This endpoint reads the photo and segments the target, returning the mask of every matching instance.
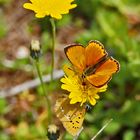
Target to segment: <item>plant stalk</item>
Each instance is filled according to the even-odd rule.
[[[50,100],[49,100],[47,95],[46,92],[47,94],[46,90],[43,80],[42,75],[40,70],[39,59],[36,59],[35,62],[35,64],[37,71],[41,84],[44,96],[45,102],[47,102],[48,118],[48,124],[52,123],[51,122],[51,114],[52,116],[51,107]]]
[[[50,21],[52,28],[52,58],[51,71],[51,81],[53,81],[53,77],[54,65],[54,61],[55,57],[54,59],[55,55],[55,43],[56,35],[56,31],[55,22],[53,18],[51,18]]]

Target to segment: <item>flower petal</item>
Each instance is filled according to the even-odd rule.
[[[81,97],[82,93],[77,91],[78,92],[73,92],[73,91],[69,94],[69,98],[77,97]]]
[[[42,13],[38,13],[34,15],[38,18],[44,18],[45,16],[46,15]]]
[[[88,99],[90,103],[90,104],[94,106],[96,104],[96,100],[91,96],[90,95]]]
[[[26,3],[22,6],[27,9],[34,10],[34,8],[33,4],[29,3]]]
[[[108,86],[106,85],[104,85],[104,86],[100,88],[99,92],[105,92],[106,91]]]
[[[61,14],[54,13],[56,14],[53,13],[51,14],[50,15],[50,16],[57,19],[61,19],[62,18]]]
[[[43,18],[41,17],[49,16],[49,15],[54,18],[59,19],[63,18],[62,17],[62,14],[66,14],[69,13],[69,10],[74,8],[78,5],[74,4],[70,4],[74,1],[72,0],[68,0],[64,1],[60,0],[30,0],[31,3],[26,3],[22,6],[25,8],[31,10],[33,10],[36,14],[35,16],[38,18]]]
[[[81,102],[83,100],[79,97],[75,97],[77,98],[73,98],[70,100],[70,104],[74,104],[78,102]]]
[[[97,94],[95,94],[94,97],[95,99],[99,99],[101,97]]]

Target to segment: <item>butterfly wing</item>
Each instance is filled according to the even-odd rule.
[[[57,116],[60,120],[62,123],[64,127],[70,134],[74,136],[78,133],[82,126],[85,114],[85,107],[80,107],[80,104],[78,103],[73,105],[69,103],[70,101],[68,97],[62,97],[64,98],[59,98],[56,103],[55,107],[55,111]]]
[[[119,71],[119,62],[114,59],[111,57],[109,58],[101,65],[96,69],[95,73],[90,75],[86,77],[89,82],[96,87],[100,87],[104,85],[111,79],[112,75],[113,74]]]
[[[84,70],[86,65],[85,56],[85,48],[81,45],[71,45],[67,47],[64,49],[66,55],[69,60],[74,66],[77,70],[78,69],[79,72],[83,72],[83,70]]]
[[[86,67],[89,67],[94,65],[98,63],[99,61],[99,60],[108,55],[104,48],[104,46],[98,41],[90,41],[85,50],[86,62]]]

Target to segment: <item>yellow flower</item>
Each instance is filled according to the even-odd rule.
[[[81,105],[84,105],[82,104],[88,101],[91,105],[95,105],[96,104],[96,100],[100,98],[99,97],[98,93],[106,91],[107,87],[107,85],[105,85],[99,88],[97,88],[92,85],[85,79],[83,79],[79,78],[79,76],[74,74],[73,72],[70,73],[69,71],[65,69],[64,71],[65,71],[67,76],[66,76],[62,78],[61,77],[61,82],[63,83],[61,87],[61,88],[70,92],[69,96],[70,100],[70,104],[74,104],[78,102],[81,102]]]
[[[62,14],[66,14],[69,13],[69,10],[76,7],[78,5],[74,4],[70,4],[75,0],[29,0],[32,2],[30,3],[26,3],[22,6],[25,8],[33,11],[37,14],[35,16],[38,18],[42,18],[46,16],[50,16],[49,15],[54,18],[59,19],[63,18],[62,17]]]

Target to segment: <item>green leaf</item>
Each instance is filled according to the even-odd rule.
[[[123,140],[135,140],[135,132],[132,130],[128,130],[124,133],[123,138]]]
[[[0,38],[4,37],[6,35],[7,31],[7,26],[5,22],[4,16],[2,14],[0,10]],[[0,3],[1,3],[1,2],[0,1]]]
[[[7,104],[6,99],[0,99],[0,114],[4,113],[6,109]]]
[[[3,133],[0,133],[0,140],[10,140],[10,138],[8,137],[9,136]]]
[[[115,134],[120,130],[121,126],[118,122],[112,121],[105,129],[104,131],[109,134],[114,135]]]

